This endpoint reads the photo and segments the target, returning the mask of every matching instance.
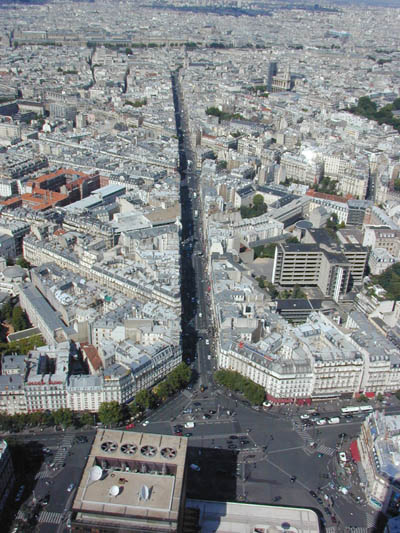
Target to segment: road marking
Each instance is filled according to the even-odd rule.
[[[62,521],[62,513],[43,511],[42,511],[39,516],[38,522],[54,524],[60,524]]]

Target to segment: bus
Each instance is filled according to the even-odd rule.
[[[360,412],[360,407],[356,406],[347,406],[349,407],[345,407],[341,408],[341,413],[344,414],[352,414]]]
[[[370,405],[363,405],[359,407],[361,413],[362,412],[371,412],[373,411],[373,407]]]

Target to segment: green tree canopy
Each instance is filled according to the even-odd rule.
[[[73,412],[69,409],[65,408],[61,408],[55,411],[54,411],[53,415],[54,421],[56,425],[60,425],[65,428],[71,426],[73,423]]]
[[[15,306],[13,309],[11,322],[13,326],[15,331],[20,331],[28,328],[29,327],[29,323],[26,317],[24,312],[20,306]]]
[[[113,426],[118,424],[122,419],[122,410],[120,404],[116,401],[112,401],[110,402],[104,402],[100,405],[98,413],[98,418],[100,422],[106,426]]]
[[[154,408],[157,402],[157,401],[154,395],[151,391],[147,390],[140,390],[136,395],[135,399],[135,403],[144,411],[144,410]]]
[[[230,370],[219,370],[214,374],[214,378],[217,382],[231,390],[240,392],[254,405],[261,405],[265,398],[266,393],[264,388],[238,373]]]

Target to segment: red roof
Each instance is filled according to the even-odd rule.
[[[95,346],[92,345],[87,343],[81,343],[81,348],[84,353],[95,371],[96,371],[103,367],[101,359]]]
[[[341,196],[337,195],[318,192],[312,189],[309,189],[306,193],[307,196],[310,196],[318,198],[325,199],[338,202],[347,203],[348,200],[354,198],[352,195],[348,194],[344,196]]]
[[[358,447],[357,440],[355,440],[351,443],[350,448],[350,450],[353,460],[357,462],[360,462],[360,455]]]

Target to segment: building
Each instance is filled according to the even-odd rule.
[[[398,513],[400,505],[400,468],[399,464],[400,450],[400,415],[387,415],[379,410],[369,415],[362,425],[360,436],[352,445],[353,459],[359,460],[361,468],[361,476],[364,481],[364,488],[367,502],[370,506],[383,512],[393,514]]]
[[[272,282],[284,286],[318,286],[324,295],[332,298],[337,301],[345,296],[352,286],[362,284],[363,278],[368,257],[368,250],[358,244],[340,244],[334,241],[324,229],[307,229],[301,243],[279,243],[275,250],[274,264]]]
[[[213,530],[221,533],[230,531],[241,532],[256,532],[273,533],[279,531],[284,531],[284,524],[290,525],[291,529],[299,533],[319,533],[320,529],[318,516],[316,512],[310,509],[294,507],[284,507],[244,503],[211,501],[187,499],[187,509],[197,511],[199,531],[210,531],[211,524],[218,528]]]
[[[7,442],[5,440],[1,440],[0,443],[0,515],[3,510],[9,496],[13,488],[15,481],[14,470],[12,462],[11,456]]]
[[[73,502],[71,524],[73,533],[108,531],[173,533],[182,531],[182,526],[185,503],[187,438],[177,436],[157,435],[114,430],[98,430]]]

